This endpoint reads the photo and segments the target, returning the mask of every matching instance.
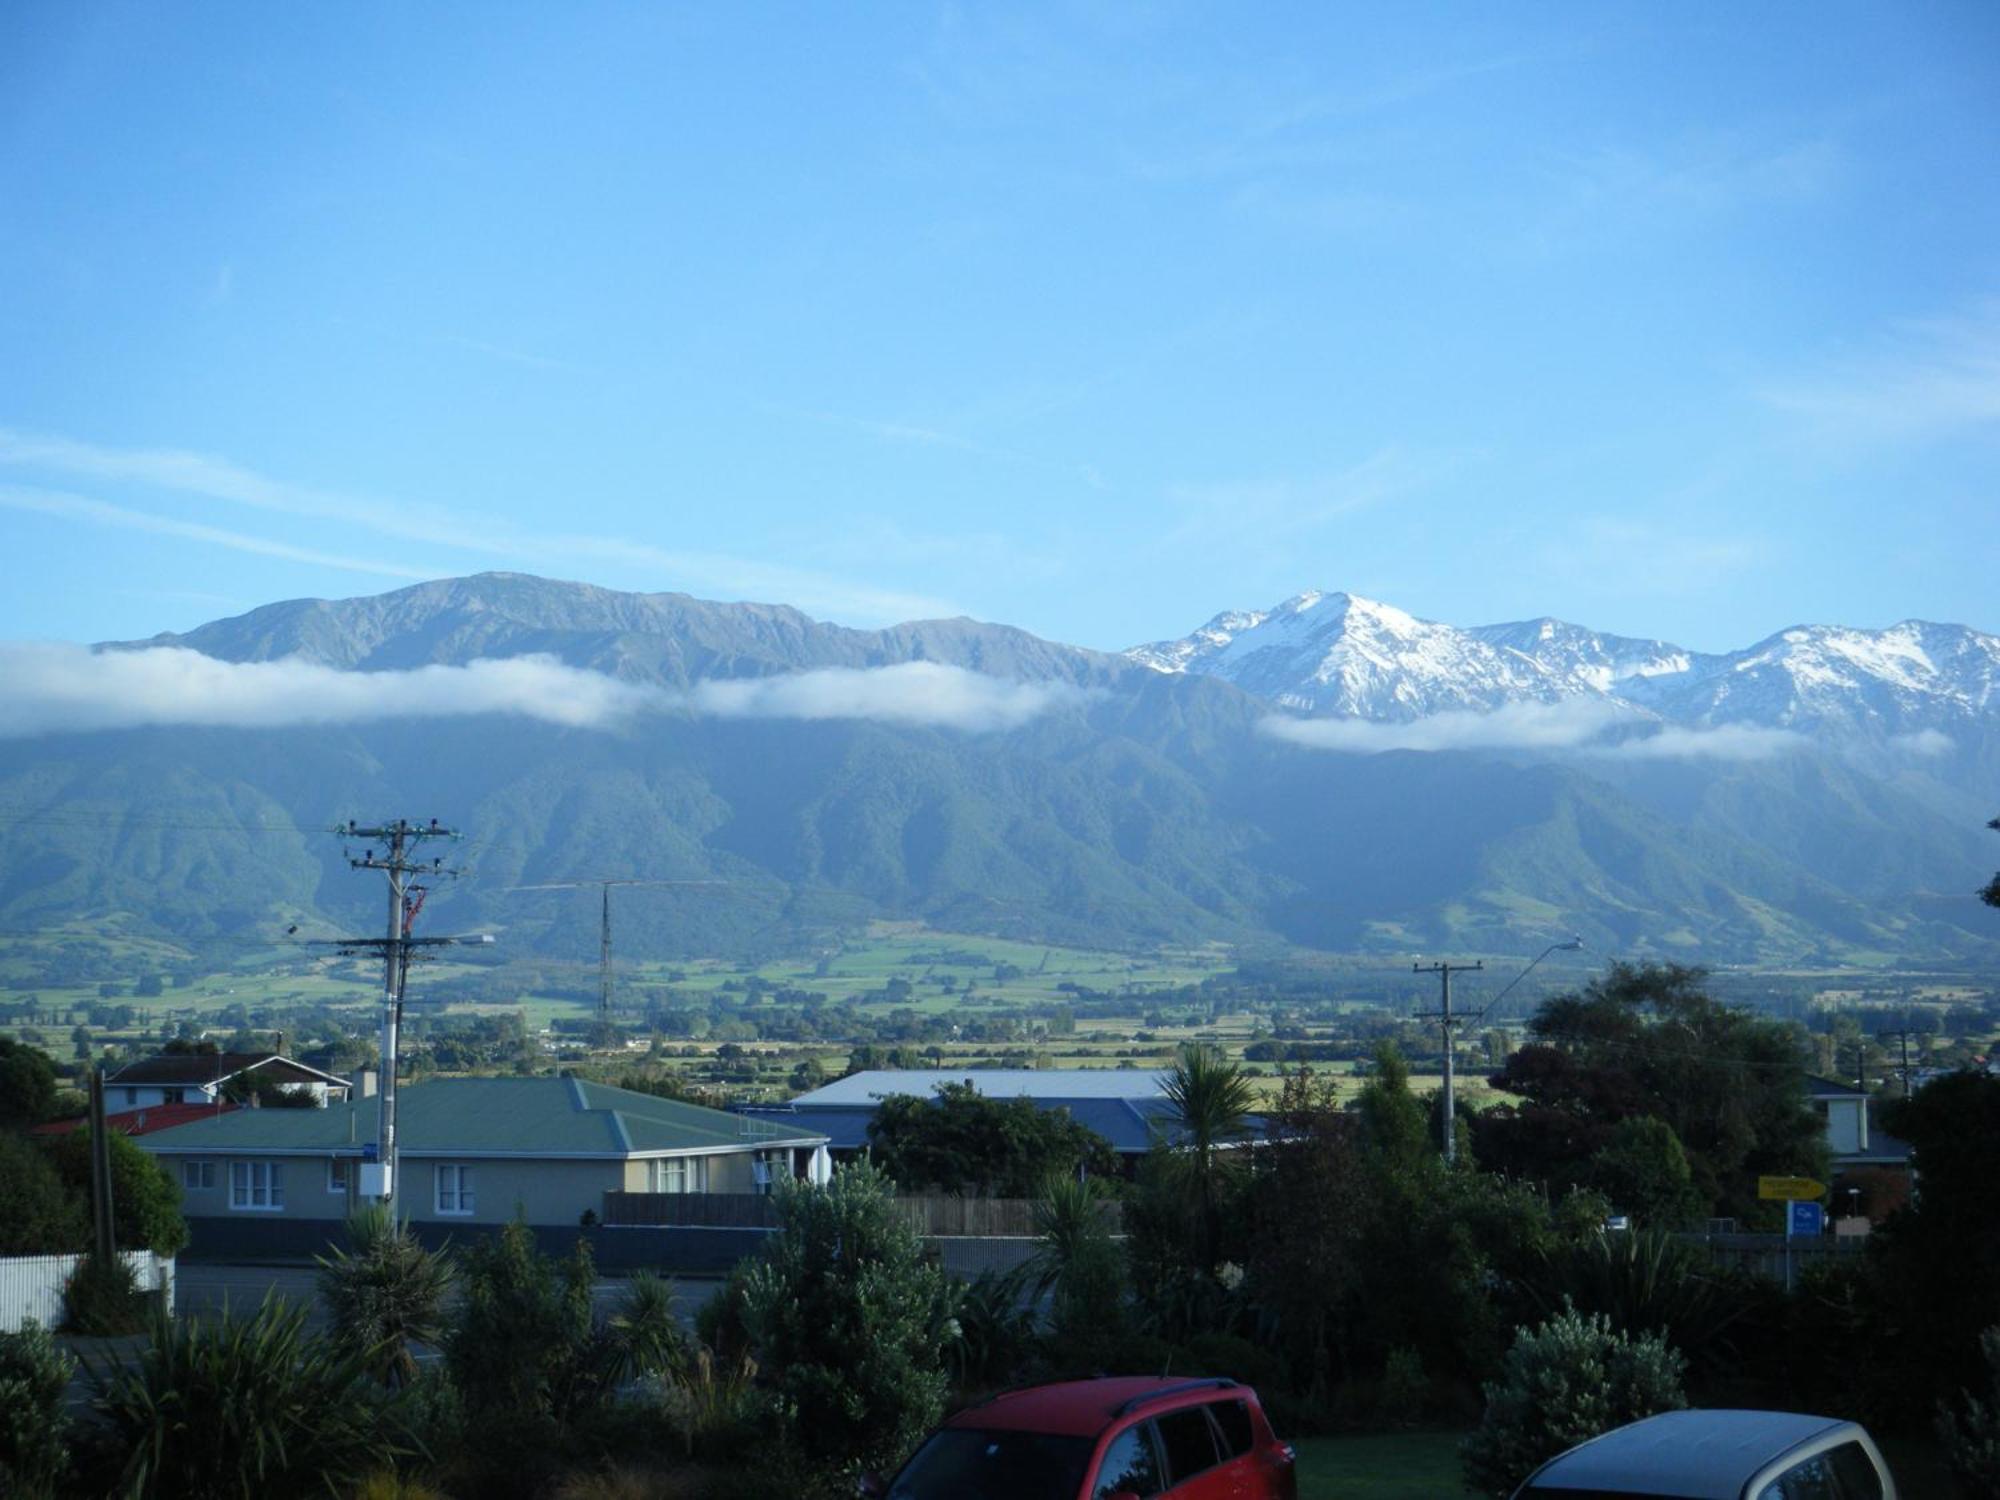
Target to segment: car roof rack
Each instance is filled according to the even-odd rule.
[[[1199,1390],[1237,1388],[1238,1382],[1222,1376],[1185,1381],[1133,1396],[1115,1409],[1112,1416],[1121,1417],[1150,1402],[1168,1397]]]

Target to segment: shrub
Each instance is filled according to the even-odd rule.
[[[376,1204],[358,1210],[346,1223],[350,1248],[319,1259],[319,1295],[329,1317],[335,1342],[345,1351],[365,1361],[377,1380],[396,1388],[406,1384],[417,1374],[411,1345],[438,1342],[443,1330],[443,1301],[452,1274],[445,1255],[425,1249],[405,1223],[399,1223],[385,1206]]]
[[[32,1319],[17,1333],[0,1332],[0,1493],[36,1500],[53,1495],[67,1464],[65,1391],[76,1365]]]
[[[115,1254],[106,1260],[91,1252],[80,1260],[65,1289],[68,1330],[87,1336],[111,1336],[136,1332],[145,1326],[143,1305],[134,1270],[122,1255]]]
[[[863,1164],[840,1170],[827,1187],[779,1183],[776,1200],[780,1224],[745,1278],[744,1316],[776,1398],[779,1427],[788,1448],[800,1458],[813,1482],[829,1488],[863,1468],[891,1469],[941,1416],[946,1392],[945,1350],[958,1334],[951,1286],[943,1272],[926,1258],[920,1237],[892,1203],[886,1179]]]
[[[987,1269],[958,1289],[958,1337],[949,1348],[953,1382],[960,1390],[1004,1384],[1013,1379],[1025,1361],[1032,1333],[1033,1313],[1026,1300],[1029,1268],[1023,1264],[1004,1271]]]
[[[1501,1379],[1484,1386],[1487,1403],[1483,1421],[1460,1450],[1468,1487],[1488,1496],[1505,1497],[1541,1462],[1590,1437],[1653,1413],[1684,1407],[1684,1358],[1656,1334],[1633,1336],[1615,1331],[1607,1318],[1566,1309],[1537,1328],[1521,1328],[1505,1358]]]
[[[95,1374],[97,1408],[125,1456],[116,1491],[137,1500],[236,1500],[245,1495],[338,1492],[358,1473],[422,1451],[395,1404],[373,1384],[362,1361],[304,1333],[306,1311],[268,1298],[250,1318],[177,1320],[156,1307],[149,1346],[135,1366]]]
[[[1378,1420],[1384,1427],[1406,1428],[1415,1426],[1422,1421],[1430,1397],[1430,1384],[1417,1351],[1401,1345],[1389,1352],[1378,1394]]]
[[[0,1257],[70,1253],[89,1242],[89,1226],[83,1201],[68,1187],[46,1155],[26,1137],[0,1130],[0,1200],[8,1209],[0,1218]]]
[[[1605,1315],[1615,1329],[1632,1334],[1657,1333],[1706,1368],[1724,1368],[1737,1363],[1730,1331],[1747,1313],[1752,1299],[1739,1281],[1716,1269],[1701,1252],[1661,1229],[1615,1232],[1598,1229],[1580,1241],[1553,1250],[1542,1257],[1533,1277],[1532,1294],[1544,1315],[1571,1304],[1580,1311]]]
[[[1988,1400],[1965,1392],[1957,1409],[1941,1403],[1937,1428],[1949,1465],[1967,1496],[2000,1496],[2000,1326],[1985,1329],[1979,1343],[1991,1376]]]
[[[173,1255],[186,1246],[189,1235],[181,1210],[181,1186],[160,1162],[129,1138],[114,1129],[108,1138],[113,1195],[114,1233],[117,1246],[124,1249],[150,1249],[162,1256]],[[60,1176],[81,1202],[88,1204],[91,1178],[90,1151],[91,1131],[86,1127],[55,1138],[47,1150]]]

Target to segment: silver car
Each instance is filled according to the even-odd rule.
[[[1548,1496],[1571,1500],[1625,1500],[1629,1497],[1669,1497],[1673,1500],[1896,1500],[1897,1489],[1881,1454],[1865,1429],[1855,1423],[1796,1413],[1741,1410],[1686,1410],[1660,1414],[1600,1435],[1546,1462],[1515,1493],[1516,1497]]]

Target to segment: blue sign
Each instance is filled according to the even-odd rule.
[[[1812,1201],[1795,1200],[1788,1203],[1787,1233],[1790,1237],[1807,1238],[1819,1237],[1824,1231],[1824,1211],[1820,1203]]]
[[[363,1144],[361,1160],[372,1163],[378,1161],[379,1153],[377,1144],[373,1142]]]

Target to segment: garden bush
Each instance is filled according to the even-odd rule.
[[[413,1344],[436,1344],[443,1334],[443,1303],[452,1275],[445,1255],[425,1249],[405,1223],[399,1223],[385,1206],[375,1204],[360,1210],[347,1220],[348,1248],[319,1259],[319,1293],[337,1345],[364,1360],[378,1380],[390,1386],[403,1386],[416,1376]]]
[[[146,1325],[145,1305],[132,1266],[118,1253],[105,1260],[93,1252],[82,1257],[65,1288],[66,1326],[70,1332],[88,1336],[113,1336],[137,1332]]]
[[[1654,1413],[1684,1407],[1684,1358],[1656,1334],[1629,1335],[1616,1330],[1605,1316],[1567,1308],[1538,1327],[1520,1329],[1504,1359],[1501,1379],[1486,1384],[1486,1408],[1482,1423],[1462,1447],[1462,1464],[1469,1489],[1504,1499],[1541,1462],[1595,1435]]]
[[[66,1437],[69,1424],[63,1396],[76,1366],[40,1325],[30,1319],[19,1332],[0,1332],[0,1494],[32,1500],[53,1496],[68,1464]]]
[[[1936,1427],[1952,1471],[1966,1495],[1981,1500],[2000,1497],[2000,1326],[1985,1329],[1979,1343],[1991,1377],[1986,1398],[1966,1392],[1957,1403],[1942,1403]]]

